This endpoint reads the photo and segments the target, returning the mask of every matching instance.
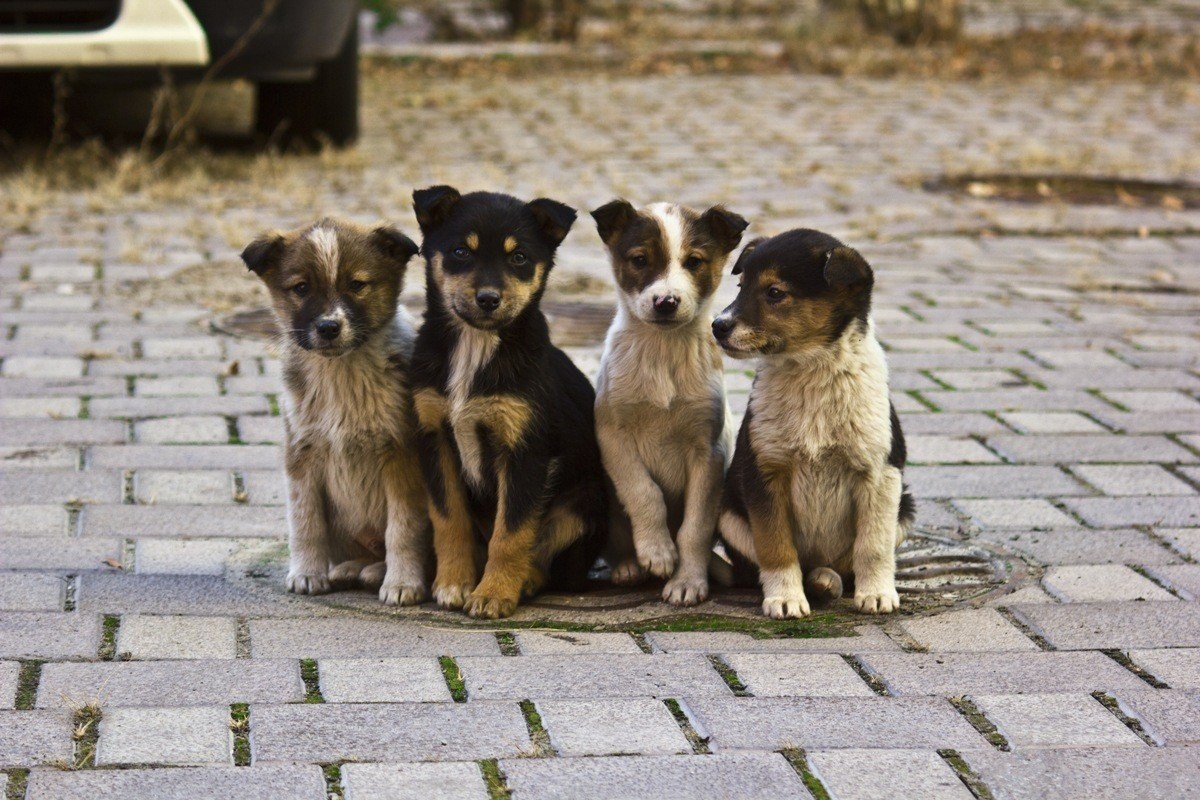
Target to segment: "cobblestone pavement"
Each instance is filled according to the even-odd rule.
[[[1194,88],[1039,83],[938,84],[740,77],[554,80],[550,78],[368,86],[367,136],[357,153],[231,177],[181,201],[64,193],[0,234],[0,476],[0,759],[10,797],[488,797],[724,797],[1180,797],[1199,794],[1200,691],[1200,211],[1157,208],[1006,204],[922,191],[920,181],[949,170],[1067,170],[1200,179],[1200,113]],[[803,223],[844,235],[878,270],[877,323],[889,350],[895,400],[910,438],[909,478],[925,530],[1003,547],[1027,560],[1029,580],[1009,594],[937,615],[902,616],[842,638],[757,639],[735,632],[499,632],[366,616],[226,581],[226,560],[246,546],[276,553],[284,530],[279,462],[278,365],[265,342],[210,333],[210,311],[172,290],[176,271],[200,263],[251,286],[229,263],[251,232],[332,211],[414,227],[404,196],[432,180],[552,194],[587,209],[613,196],[729,203],[765,234]],[[598,302],[611,299],[599,244],[586,218],[572,232],[552,283]],[[730,365],[730,391],[740,412],[750,384],[743,365]],[[587,370],[595,367],[596,344],[571,349]]]

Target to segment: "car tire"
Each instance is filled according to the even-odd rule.
[[[338,53],[331,59],[318,65],[313,79],[302,82],[259,82],[257,89],[256,128],[259,134],[283,145],[299,143],[312,145],[326,140],[338,148],[354,144],[359,132],[358,39],[357,20],[354,20]]]

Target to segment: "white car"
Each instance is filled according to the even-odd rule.
[[[177,82],[196,81],[215,65],[220,65],[217,78],[245,78],[258,85],[256,127],[261,134],[290,137],[324,137],[339,146],[351,143],[358,133],[358,65],[357,2],[353,0],[0,0],[0,129],[25,122],[35,113],[34,90],[47,86],[54,72],[71,67],[73,83],[85,85],[90,81],[136,85],[157,83],[165,66]]]

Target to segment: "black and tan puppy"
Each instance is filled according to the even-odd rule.
[[[415,426],[408,369],[415,336],[410,318],[397,304],[407,263],[418,249],[410,239],[391,227],[369,229],[338,220],[325,219],[295,231],[266,233],[247,246],[241,257],[268,287],[281,333],[284,385],[285,463],[289,494],[288,504],[290,564],[286,588],[301,594],[324,594],[336,583],[351,582],[379,588],[380,599],[389,604],[415,604],[426,598],[429,561],[429,528],[424,487],[414,446]]]
[[[427,305],[414,356],[415,401],[437,562],[434,596],[442,607],[464,608],[471,616],[493,618],[511,615],[521,597],[534,595],[545,583],[565,587],[582,583],[605,539],[607,510],[602,464],[594,431],[592,386],[562,351],[553,346],[539,305],[557,248],[575,220],[575,210],[547,198],[526,203],[507,195],[481,192],[463,195],[446,185],[413,192],[414,207],[424,238],[421,250],[426,260]]]
[[[714,335],[729,355],[761,359],[727,479],[719,523],[720,536],[739,553],[757,563],[764,594],[763,612],[777,618],[805,616],[811,611],[805,589],[824,600],[841,597],[843,580],[853,580],[855,607],[867,613],[887,613],[898,609],[894,555],[914,518],[914,505],[901,483],[906,451],[899,421],[889,400],[887,366],[870,317],[873,271],[860,254],[827,234],[803,229],[748,243],[733,270],[742,279],[737,297],[713,322]]]

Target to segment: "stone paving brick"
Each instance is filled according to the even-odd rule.
[[[279,448],[271,446],[249,445],[166,446],[146,445],[132,445],[123,447],[95,447],[90,449],[93,467],[184,469],[279,469],[282,465]]]
[[[863,625],[855,629],[858,635],[833,637],[760,639],[738,632],[673,632],[651,631],[644,635],[655,652],[682,653],[840,653],[850,654],[873,651],[899,651],[899,646],[884,634],[877,625]]]
[[[1110,563],[1144,565],[1177,563],[1179,559],[1170,550],[1138,530],[1094,530],[1074,529],[1025,532],[983,532],[979,538],[996,543],[1007,549],[1027,554],[1037,561],[1047,565],[1088,564]]]
[[[233,481],[230,472],[211,470],[168,471],[164,470],[140,470],[134,476],[135,499],[142,504],[169,504],[221,505],[233,503]]]
[[[1038,499],[971,499],[953,501],[954,507],[971,518],[972,522],[982,528],[1023,528],[1028,529],[1063,528],[1079,526],[1074,519],[1053,506],[1049,501]]]
[[[1110,748],[1030,749],[1005,753],[990,749],[962,753],[965,759],[997,797],[1007,800],[1043,800],[1050,797],[1077,800],[1102,797],[1108,800],[1142,800],[1146,798],[1182,798],[1200,794],[1200,751],[1179,749],[1133,748]]]
[[[564,700],[538,699],[535,704],[555,750],[562,756],[650,755],[690,754],[693,750],[668,708],[660,701],[648,698],[625,698],[598,700]]]
[[[169,505],[140,506],[134,505],[97,505],[87,507],[83,514],[83,535],[88,536],[120,536],[124,537],[159,536],[272,537],[286,533],[286,524],[283,510],[274,507]]]
[[[239,541],[227,539],[169,540],[155,539],[141,539],[136,543],[135,558],[135,569],[138,574],[200,575],[223,575],[227,558],[239,547]]]
[[[1034,388],[1008,388],[993,390],[943,391],[928,391],[921,394],[944,411],[980,411],[1013,412],[1061,411],[1091,413],[1107,410],[1112,410],[1112,406],[1084,391],[1063,389],[1042,390]]]
[[[218,660],[75,663],[47,663],[43,668],[37,699],[37,708],[62,708],[97,701],[103,708],[132,707],[228,706],[233,703],[282,703],[303,701],[305,694],[297,660]]]
[[[23,377],[43,379],[54,378],[67,378],[82,377],[84,369],[84,362],[78,358],[39,356],[10,356],[4,360],[0,373],[6,377]]]
[[[241,416],[237,421],[239,433],[244,442],[277,444],[284,442],[284,431],[282,417],[266,416]]]
[[[6,572],[0,572],[0,611],[61,611],[66,583],[60,576],[52,574],[30,574]]]
[[[967,468],[941,466],[912,466],[905,469],[905,479],[919,497],[976,498],[1013,498],[1054,497],[1091,494],[1090,490],[1055,467],[996,465]]]
[[[1197,493],[1192,487],[1172,475],[1160,466],[1154,465],[1074,465],[1070,470],[1106,495],[1120,496],[1141,495],[1192,495]]]
[[[313,615],[313,606],[296,602],[290,596],[261,592],[213,576],[129,574],[119,570],[81,574],[78,579],[77,604],[80,610],[108,613],[150,614],[154,615],[263,616],[293,617]]]
[[[89,403],[89,412],[92,417],[112,417],[142,419],[183,415],[190,416],[230,416],[269,412],[270,407],[266,397],[242,396],[163,397],[130,397],[96,398]]]
[[[586,659],[553,655],[504,658],[471,657],[458,659],[470,699],[485,700],[536,698],[576,698],[585,699],[647,696],[662,698],[675,698],[684,695],[729,695],[731,691],[704,656],[690,654],[668,655],[597,655]]]
[[[1200,647],[1200,607],[1192,603],[1168,602],[1141,602],[1137,603],[1081,603],[1065,605],[1012,606],[1013,612],[1054,647],[1065,650],[1177,647]]]
[[[420,658],[326,659],[319,660],[319,680],[321,692],[326,702],[339,703],[449,702],[452,698],[439,663],[434,657]]]
[[[52,770],[32,770],[29,777],[27,800],[125,800],[132,797],[157,798],[216,798],[251,797],[257,800],[323,800],[327,797],[323,775],[319,766],[289,765],[236,769],[213,767],[178,769],[139,769],[70,771]]]
[[[987,437],[987,444],[1011,461],[1026,463],[1148,462],[1177,463],[1194,463],[1199,460],[1197,456],[1164,437],[1145,435],[1081,435],[1068,436],[1050,435],[1027,436],[1015,435],[998,435]]]
[[[29,398],[0,398],[0,417],[37,418],[49,418],[53,419],[77,417],[81,407],[81,399],[69,397],[33,397]]]
[[[946,700],[939,698],[816,698],[700,697],[688,695],[686,705],[698,733],[711,735],[711,744],[719,751],[730,749],[775,750],[794,747],[809,749],[890,747],[898,743],[917,749],[971,749],[989,745]]]
[[[195,375],[193,376],[175,376],[159,378],[140,377],[135,380],[135,391],[137,396],[148,397],[164,397],[218,395],[218,386],[215,378],[210,376]]]
[[[585,656],[599,653],[638,654],[642,652],[633,638],[627,633],[551,632],[522,631],[515,634],[516,641],[522,655],[555,655],[572,654]]]
[[[1104,433],[1105,429],[1102,425],[1078,413],[1072,412],[1032,412],[1028,413],[1011,412],[1000,415],[1004,422],[1027,434],[1047,434]]]
[[[1123,565],[1076,565],[1072,566],[1055,567],[1047,571],[1043,578],[1043,585],[1054,596],[1065,602],[1116,601],[1131,600],[1175,601],[1175,597],[1146,578]]]
[[[778,800],[813,797],[781,754],[773,753],[720,753],[712,755],[604,757],[581,759],[529,759],[502,761],[500,765],[516,797],[543,800],[570,798],[574,800],[658,800],[662,798],[690,798],[719,797],[723,800]]]
[[[973,796],[956,774],[936,752],[921,750],[834,750],[808,753],[809,766],[832,796],[841,800],[876,800],[881,797],[918,798],[925,800],[970,800]]]
[[[755,696],[780,697],[873,696],[873,691],[841,657],[831,654],[802,654],[732,653],[724,656],[724,660],[737,674],[749,691]]]
[[[346,800],[489,800],[487,786],[478,765],[468,762],[430,762],[410,764],[346,764],[341,768],[342,783]]]
[[[916,464],[975,464],[998,463],[1001,459],[995,454],[973,439],[947,436],[908,436],[906,440],[909,462]]]
[[[1015,694],[1025,692],[1041,692],[1045,693],[1111,691],[1145,686],[1140,679],[1100,653],[1009,652],[1005,653],[920,654],[916,653],[880,653],[864,654],[861,659],[871,671],[879,676],[892,693],[900,696],[917,695]]]
[[[229,707],[147,708],[113,708],[105,710],[100,723],[96,759],[96,765],[138,764],[155,764],[194,766],[232,764],[233,736],[229,726]]]
[[[985,414],[970,412],[962,413],[942,412],[935,414],[924,413],[903,415],[901,419],[903,432],[907,435],[947,435],[960,436],[983,435],[1009,432],[1005,426],[992,417]]]
[[[275,762],[392,761],[455,761],[511,757],[533,751],[523,716],[517,703],[327,704],[267,705],[252,708],[250,734],[254,765]]]
[[[141,359],[113,358],[91,362],[88,375],[147,377],[162,377],[174,375],[189,375],[206,374],[216,376],[228,374],[229,366],[227,362],[204,359],[175,359],[167,360],[140,358]]]
[[[123,616],[116,643],[116,652],[123,657],[126,653],[134,659],[231,659],[236,657],[236,630],[235,619],[226,617],[144,616],[131,614]]]
[[[1032,356],[1054,368],[1096,368],[1098,374],[1103,374],[1104,369],[1126,369],[1127,365],[1119,359],[1109,353],[1099,350],[1080,350],[1040,349],[1033,351]]]
[[[39,536],[48,537],[61,536],[68,533],[68,514],[61,506],[45,504],[36,505],[16,505],[0,506],[0,534],[7,536]]]
[[[0,768],[25,767],[71,761],[73,749],[71,714],[58,711],[0,711]]]
[[[287,483],[284,475],[277,471],[263,471],[248,471],[243,473],[243,480],[249,504],[254,505],[286,505],[288,497]]]
[[[996,611],[991,609],[967,609],[945,613],[937,616],[902,620],[897,624],[918,643],[933,652],[964,652],[1029,651],[1038,650],[1037,645]]]
[[[1173,391],[1126,391],[1104,390],[1103,394],[1109,399],[1135,412],[1139,411],[1154,412],[1179,411],[1188,411],[1195,412],[1200,411],[1200,404],[1193,398],[1181,392]]]
[[[0,377],[0,396],[13,397],[70,396],[79,397],[125,396],[126,386],[124,379],[113,377],[92,377],[61,378],[38,377],[34,378],[14,378]],[[0,425],[1,430],[6,425]]]
[[[1152,577],[1176,592],[1184,599],[1194,601],[1200,598],[1200,565],[1194,564],[1178,564],[1180,565],[1156,566],[1150,567],[1146,570]]]
[[[939,370],[934,372],[934,377],[956,389],[983,389],[1021,386],[1028,385],[1015,374],[1007,370],[987,369],[979,370]]]
[[[439,656],[500,655],[499,646],[491,632],[440,629],[410,626],[400,627],[390,621],[354,619],[324,619],[274,620],[250,620],[251,648],[253,658],[352,658],[393,657],[398,654],[417,657]]]
[[[1156,742],[1170,746],[1181,745],[1193,745],[1200,742],[1200,693],[1194,690],[1156,689],[1146,688],[1118,693],[1117,698],[1123,711],[1142,722],[1145,729]]]
[[[4,475],[3,481],[6,492],[12,497],[18,497],[24,502],[42,504],[75,502],[96,503],[121,503],[122,475],[115,471],[35,470],[30,469]]]
[[[0,615],[0,657],[33,659],[86,658],[95,657],[100,642],[101,628],[100,617],[91,614],[58,612],[12,612],[2,611]]]
[[[203,359],[207,358],[218,359],[222,357],[222,348],[220,340],[208,337],[191,337],[168,339],[147,338],[142,341],[142,349],[144,357],[154,359]]]
[[[1144,747],[1142,740],[1088,693],[1073,693],[1066,694],[972,695],[971,699],[1015,748],[1040,747],[1112,745]]]
[[[1101,527],[1125,527],[1135,525],[1147,525],[1173,527],[1200,526],[1200,496],[1183,497],[1075,498],[1065,499],[1064,503],[1090,525]]]
[[[1158,532],[1173,548],[1179,552],[1200,560],[1200,529],[1160,529]]]
[[[75,444],[87,445],[94,444],[119,444],[128,440],[128,427],[126,423],[114,420],[78,419],[0,419],[0,441],[7,445],[37,446],[42,445]]]
[[[79,448],[61,447],[18,447],[0,446],[0,472],[11,473],[33,470],[75,470],[80,461]],[[8,474],[4,479],[8,481]]]
[[[0,709],[14,709],[20,671],[20,663],[13,661],[0,661]]]
[[[194,444],[201,443],[222,444],[229,441],[228,427],[224,417],[208,416],[197,416],[189,417],[182,416],[162,419],[145,420],[134,423],[135,438],[141,444]]]
[[[30,537],[17,537],[0,538],[0,563],[15,569],[75,570],[84,569],[102,569],[109,568],[105,562],[109,560],[120,562],[122,551],[122,542],[112,539],[90,539]]]
[[[1129,658],[1156,678],[1173,688],[1193,690],[1200,689],[1200,649],[1193,648],[1132,650],[1126,652]]]

